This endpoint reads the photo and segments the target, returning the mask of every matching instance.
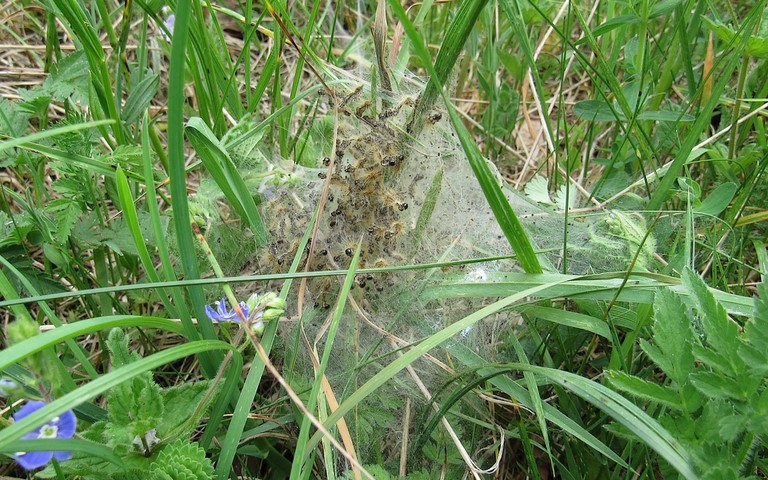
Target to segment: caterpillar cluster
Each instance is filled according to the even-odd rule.
[[[389,108],[377,110],[377,102],[358,100],[364,89],[360,85],[339,103],[339,125],[334,158],[325,157],[317,161],[315,186],[329,181],[329,187],[310,266],[313,271],[341,269],[348,268],[358,243],[362,238],[362,247],[359,268],[380,268],[408,262],[413,251],[412,236],[421,203],[407,188],[415,182],[413,173],[401,175],[405,163],[417,153],[408,147],[403,128],[415,102],[409,98]],[[260,259],[261,272],[285,271],[294,257],[311,212],[311,206],[299,212],[284,198],[269,201],[265,208],[274,240],[265,250]],[[382,292],[395,282],[389,274],[357,275],[355,282],[357,287],[369,292]],[[329,306],[326,293],[332,290],[327,280],[313,285],[318,306]],[[440,114],[431,114],[428,121],[434,123],[440,120]]]

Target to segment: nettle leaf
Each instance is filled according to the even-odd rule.
[[[119,368],[139,359],[138,353],[129,350],[129,346],[130,338],[126,335],[122,329],[114,328],[109,333],[106,344],[109,351],[112,368]]]
[[[703,329],[706,336],[706,343],[712,347],[718,353],[729,360],[730,369],[724,373],[734,374],[740,373],[746,370],[746,366],[736,354],[740,345],[738,327],[736,323],[730,320],[724,307],[718,303],[706,285],[692,269],[686,269],[683,273],[683,284],[691,293],[698,311]]]
[[[641,347],[650,358],[678,385],[683,385],[687,382],[687,378],[694,366],[694,358],[692,350],[692,342],[695,337],[686,307],[682,303],[678,295],[667,289],[662,289],[656,295],[654,302],[655,321],[652,328],[654,341],[659,349],[650,348],[647,342],[641,342]]]
[[[123,383],[112,389],[107,396],[110,420],[108,430],[116,442],[121,443],[132,442],[135,437],[143,438],[150,430],[155,429],[163,416],[164,406],[160,387],[154,382],[151,371],[147,371],[129,381]],[[110,331],[107,341],[112,367],[117,368],[133,362],[138,359],[138,353],[129,350],[130,338],[122,330],[117,328]]]
[[[191,383],[187,383],[165,389],[162,393],[164,404],[172,407],[165,410],[157,427],[157,433],[160,438],[167,438],[171,435],[178,437],[184,437],[191,433],[198,425],[198,421],[206,412],[210,404],[216,397],[216,393],[206,396],[212,381],[199,381]],[[205,404],[199,407],[204,401]],[[193,417],[194,412],[197,416]]]
[[[678,390],[650,382],[638,377],[632,376],[620,371],[608,371],[606,377],[613,386],[643,400],[661,403],[671,408],[682,411],[683,407]]]
[[[207,458],[205,450],[195,442],[190,442],[184,439],[179,439],[165,446],[150,467],[150,479],[155,480],[205,480],[213,478],[214,472],[211,460]]]

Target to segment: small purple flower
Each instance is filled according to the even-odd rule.
[[[215,303],[216,307],[216,311],[210,306],[206,304],[205,309],[206,313],[211,320],[218,322],[240,322],[243,320],[235,309],[229,310],[226,309],[226,303],[224,297],[220,301]],[[249,306],[244,302],[240,302],[239,306],[246,319],[248,318],[250,311]]]
[[[60,416],[53,418],[45,424],[23,436],[22,439],[65,439],[74,437],[76,429],[76,417],[72,411],[68,410]],[[15,460],[26,470],[36,469],[46,465],[54,458],[60,461],[69,460],[73,453],[65,451],[32,451],[30,452],[17,452],[13,455]],[[45,406],[45,402],[39,401],[29,401],[13,415],[14,421],[19,421]]]
[[[174,30],[175,22],[175,14],[170,13],[163,23],[166,28],[168,32],[163,31],[161,32],[166,41],[170,41]]]

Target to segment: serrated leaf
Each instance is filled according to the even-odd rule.
[[[654,341],[660,350],[652,359],[676,384],[681,385],[685,384],[688,376],[694,366],[694,359],[692,349],[692,343],[695,338],[687,310],[678,296],[668,289],[662,289],[657,292],[654,301],[655,320],[652,328]],[[649,354],[647,348],[643,347],[644,351]],[[663,356],[663,361],[658,356]]]
[[[526,184],[524,188],[525,195],[529,197],[532,200],[539,203],[550,205],[554,205],[554,203],[549,196],[548,185],[548,181],[543,177],[539,175],[534,175]]]
[[[673,365],[660,348],[644,339],[640,339],[640,347],[650,360],[669,376],[671,377],[668,372],[674,371]]]
[[[697,372],[690,375],[690,382],[700,391],[711,398],[745,400],[745,392],[740,384],[734,380],[721,374],[712,372]]]
[[[734,377],[736,374],[732,367],[728,357],[701,345],[693,345],[693,353],[696,358],[709,367],[717,371],[727,374]]]
[[[608,371],[606,377],[613,386],[623,391],[641,399],[648,401],[660,403],[677,410],[682,410],[683,408],[679,394],[675,389],[647,381],[641,378],[629,375],[623,372],[615,371]]]
[[[163,401],[166,406],[165,411],[157,427],[158,434],[162,439],[172,433],[176,436],[186,436],[198,425],[199,418],[207,413],[207,408],[216,397],[214,394],[206,398],[206,394],[211,384],[211,381],[199,381],[191,383],[187,383],[165,389],[162,393]],[[201,406],[202,401],[207,403]],[[194,412],[196,417],[192,418]]]
[[[60,199],[64,201],[60,208],[56,208],[54,218],[55,218],[56,230],[54,238],[57,241],[59,245],[64,245],[69,239],[73,226],[78,219],[82,211],[80,207],[76,202],[64,199]]]
[[[9,101],[4,98],[0,98],[0,133],[13,137],[21,137],[26,132],[30,115],[19,108],[17,104]],[[10,154],[14,152],[6,152]]]
[[[752,375],[764,376],[768,374],[768,351],[756,347],[748,344],[741,344],[738,352],[739,356],[749,368]]]
[[[20,96],[28,103],[33,103],[40,99],[46,102],[51,99],[62,101],[71,97],[76,101],[85,103],[88,99],[89,85],[89,70],[87,59],[81,49],[61,59],[42,84],[26,91],[20,91]]]
[[[721,418],[719,422],[720,429],[719,430],[719,435],[726,441],[730,442],[736,440],[745,429],[750,420],[751,419],[747,416],[735,414],[733,415],[728,415]]]
[[[728,318],[727,312],[716,300],[706,285],[697,274],[690,269],[686,269],[683,273],[683,284],[691,293],[700,317],[702,326],[706,335],[706,342],[718,353],[729,360],[734,372],[739,373],[744,371],[745,366],[737,354],[740,343],[738,336],[738,326]]]
[[[744,329],[745,335],[745,339],[758,350],[763,352],[768,356],[768,285],[764,282],[757,286],[757,296],[754,297],[754,313],[752,318],[746,322]]]

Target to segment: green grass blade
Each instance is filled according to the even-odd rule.
[[[432,335],[415,345],[396,360],[385,367],[367,381],[340,404],[338,409],[332,413],[324,423],[325,428],[332,428],[341,417],[351,410],[366,397],[374,393],[379,387],[392,378],[399,372],[425,354],[484,318],[497,312],[525,298],[562,282],[550,283],[527,289],[522,292],[509,296],[491,304],[469,315]],[[309,447],[313,448],[321,438],[317,432],[309,442]]]
[[[333,316],[324,343],[322,356],[306,406],[308,410],[313,411],[315,407],[321,387],[322,380],[329,363],[334,341],[340,324],[349,293],[353,285],[360,257],[361,245],[359,242],[337,300]],[[305,417],[302,422],[295,452],[295,458],[305,458],[305,450],[307,446],[307,442],[312,425],[309,419]],[[294,461],[291,474],[291,478],[297,479],[302,478],[305,474],[303,462]]]
[[[471,349],[456,342],[451,342],[447,347],[448,352],[466,366],[477,370],[477,374],[483,376],[490,376],[490,383],[526,408],[533,409],[533,403],[528,391],[518,383],[503,375],[491,375],[495,373],[500,373],[497,365],[488,365],[488,362]],[[578,423],[551,405],[544,403],[543,407],[545,418],[552,423],[610,460],[623,467],[629,469],[630,467],[627,463],[607,446]]]
[[[660,424],[641,409],[622,396],[607,387],[575,374],[559,370],[543,367],[521,364],[514,364],[509,366],[533,372],[550,379],[584,399],[603,411],[637,435],[651,448],[661,455],[665,459],[681,474],[688,479],[697,479],[698,477],[693,466],[692,459],[679,443]]]
[[[115,120],[97,120],[48,129],[22,137],[3,140],[0,144],[0,152],[11,148],[22,147],[27,144],[32,143],[59,135],[102,126],[107,125],[114,124]]]
[[[527,273],[541,273],[542,269],[528,236],[517,217],[496,178],[455,109],[445,94],[441,86],[438,90],[443,97],[447,109],[473,171],[505,236],[514,250],[521,265]],[[395,13],[403,25],[416,51],[430,74],[430,80],[439,81],[439,75],[432,66],[429,54],[421,38],[400,4],[394,1],[390,2]]]
[[[177,6],[170,63],[168,94],[168,148],[171,201],[180,257],[186,278],[196,279],[201,276],[195,252],[194,237],[190,222],[184,151],[184,116],[186,47],[191,4],[187,2],[180,2]],[[197,340],[200,332],[204,338],[216,338],[216,333],[204,310],[205,300],[202,289],[198,286],[190,285],[188,290],[193,310],[199,321],[196,326],[186,314],[181,317],[186,336],[191,340]],[[215,358],[209,355],[205,355],[200,358],[201,366],[206,375],[210,377],[216,374],[217,366],[221,360],[220,355]],[[179,311],[184,314],[184,310]]]
[[[100,106],[106,117],[112,120],[112,131],[119,146],[125,143],[125,135],[120,121],[119,108],[117,101],[112,91],[112,83],[109,71],[106,64],[106,54],[103,49],[91,19],[86,13],[81,3],[73,0],[52,0],[52,2],[62,14],[72,31],[73,35],[80,43],[87,57],[91,72],[93,85]],[[108,134],[103,136],[108,139]],[[110,21],[106,17],[105,22]]]
[[[186,133],[206,168],[234,208],[251,229],[260,245],[267,243],[268,234],[253,197],[228,154],[214,134],[199,117],[193,117],[187,122]]]
[[[252,365],[243,384],[234,409],[232,413],[226,435],[221,442],[221,449],[216,468],[216,479],[223,480],[229,478],[233,463],[246,423],[249,418],[252,405],[266,367],[257,354],[252,359]],[[280,297],[286,299],[294,278],[299,277],[296,273],[298,269],[311,234],[314,223],[317,219],[317,213],[315,213],[304,234],[287,276],[280,293]],[[268,355],[274,344],[278,330],[278,322],[269,322],[261,339],[261,344]],[[336,272],[341,275],[345,272]]]
[[[712,95],[704,106],[699,110],[696,120],[687,132],[668,170],[651,196],[647,206],[647,210],[655,211],[660,209],[664,203],[670,198],[674,183],[678,175],[690,156],[693,149],[700,139],[700,135],[707,130],[713,110],[721,101],[720,97],[731,80],[731,75],[741,60],[741,54],[747,46],[750,38],[750,34],[754,29],[755,24],[760,21],[765,0],[762,0],[753,5],[749,14],[740,27],[738,36],[740,40],[734,47],[732,52],[722,60],[724,66],[717,74],[712,90]]]
[[[17,344],[12,345],[0,351],[0,371],[4,370],[10,366],[21,361],[28,356],[54,346],[69,339],[103,330],[114,328],[141,327],[162,329],[181,334],[183,329],[180,324],[171,320],[156,317],[124,315],[115,315],[117,316],[101,317],[79,321],[75,323],[65,325]]]
[[[465,42],[474,28],[480,14],[488,2],[487,0],[465,0],[459,3],[459,7],[447,28],[434,64],[434,71],[430,73],[430,78],[424,91],[419,99],[418,104],[413,114],[411,134],[417,137],[423,127],[426,115],[432,110],[446,83],[464,47]],[[414,45],[422,45],[422,41],[409,34]],[[422,56],[421,60],[426,64],[430,63],[429,59]]]
[[[41,439],[39,440],[16,440],[13,444],[0,449],[0,453],[4,453],[10,455],[20,451],[67,451],[80,453],[88,457],[99,458],[121,467],[124,465],[122,459],[116,455],[111,447],[84,440],[74,439]]]
[[[233,348],[230,344],[216,340],[199,340],[173,347],[143,358],[114,370],[55,400],[21,420],[12,424],[0,431],[0,449],[4,449],[18,441],[24,434],[40,426],[51,418],[62,414],[75,406],[90,400],[135,377],[161,366],[179,359],[204,352],[216,350],[229,350]],[[16,345],[23,346],[29,342],[38,340],[34,338]],[[137,317],[127,317],[128,322]],[[127,326],[124,318],[122,326]]]

